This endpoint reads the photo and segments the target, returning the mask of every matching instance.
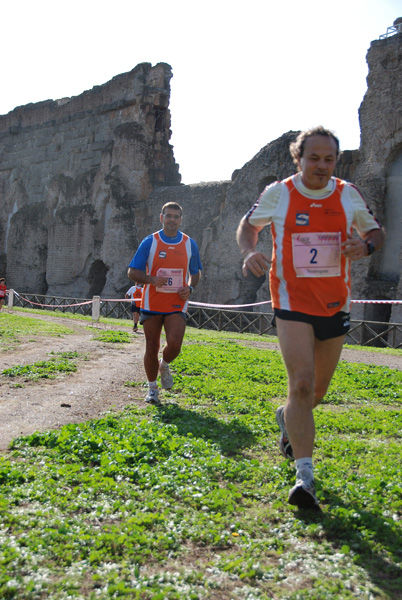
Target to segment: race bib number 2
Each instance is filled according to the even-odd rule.
[[[341,255],[341,232],[303,233],[292,234],[292,240],[293,262],[297,277],[334,277],[340,275]]]
[[[168,280],[163,287],[158,287],[156,288],[158,292],[169,293],[176,293],[183,285],[183,269],[176,269],[160,268],[155,275],[168,278]]]

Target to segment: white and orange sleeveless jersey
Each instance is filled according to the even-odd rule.
[[[133,303],[139,308],[141,304],[141,301],[143,290],[142,286],[132,285],[126,293],[128,295],[129,295]]]
[[[331,316],[340,311],[350,312],[350,261],[341,253],[341,245],[354,227],[361,235],[380,226],[368,208],[358,190],[352,184],[332,177],[326,188],[319,190],[310,190],[303,185],[300,173],[285,180],[273,183],[266,188],[255,205],[247,213],[246,218],[250,225],[261,226],[271,224],[273,243],[272,262],[270,272],[270,285],[272,305],[275,308],[299,312],[319,316]]]
[[[179,287],[185,287],[188,277],[189,262],[191,257],[191,239],[186,234],[182,233],[181,241],[174,243],[168,243],[162,240],[159,232],[153,233],[153,238],[147,262],[146,270],[147,274],[154,276],[159,275],[168,277],[168,283],[162,288],[157,288],[151,285],[145,285],[142,297],[141,308],[145,311],[162,313],[181,312],[186,312],[188,303],[182,300],[176,291]]]
[[[143,292],[143,288],[141,287],[135,286],[135,288],[132,298],[138,308],[139,306],[140,308],[142,296]]]

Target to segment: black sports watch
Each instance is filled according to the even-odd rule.
[[[370,242],[369,241],[365,241],[367,248],[368,252],[368,256],[374,253],[376,249],[374,245]]]

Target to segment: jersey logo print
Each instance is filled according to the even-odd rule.
[[[305,226],[309,225],[309,214],[307,213],[296,213],[296,225],[299,226]]]

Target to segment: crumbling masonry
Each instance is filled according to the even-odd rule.
[[[239,220],[269,182],[291,175],[295,168],[288,151],[289,144],[299,132],[289,132],[264,147],[228,181],[186,186],[180,184],[180,175],[169,140],[171,135],[169,106],[171,69],[167,64],[150,65],[146,63],[76,97],[27,105],[0,117],[0,274],[5,274],[8,286],[18,291],[61,296],[122,298],[129,283],[126,276],[127,266],[143,237],[159,227],[159,209],[164,202],[175,199],[184,207],[184,230],[198,241],[204,268],[203,279],[193,299],[209,303],[240,304],[264,301],[270,297],[266,279],[244,278],[241,273],[241,259],[235,241],[235,233]],[[357,183],[374,212],[386,226],[387,238],[383,251],[354,266],[353,298],[401,299],[402,196],[402,32],[392,36],[372,42],[367,57],[369,68],[368,89],[360,108],[361,145],[359,150],[343,152],[336,174]],[[402,308],[398,305],[357,305],[353,309],[353,317],[384,321],[402,321]],[[268,253],[271,242],[268,232],[263,232],[260,242]]]

